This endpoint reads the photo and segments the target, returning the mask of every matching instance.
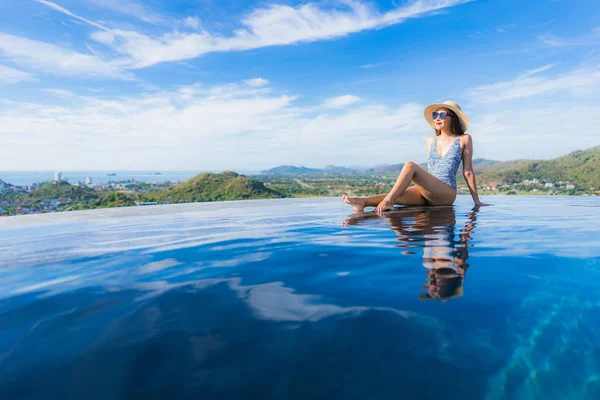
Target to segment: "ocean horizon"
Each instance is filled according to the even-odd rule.
[[[120,170],[79,170],[75,171],[59,170],[67,181],[73,185],[80,182],[85,183],[86,177],[90,177],[93,183],[104,183],[122,181],[132,179],[139,181],[150,183],[163,183],[166,181],[184,181],[192,178],[201,173],[209,172],[214,173],[222,172],[225,170],[191,170],[187,171],[165,170],[142,170],[138,171]],[[49,181],[53,181],[56,171],[44,170],[38,171],[0,171],[0,180],[13,185],[29,185]],[[258,171],[233,171],[245,175],[258,173]],[[116,174],[116,176],[110,176],[107,174]],[[155,174],[160,172],[160,176]]]

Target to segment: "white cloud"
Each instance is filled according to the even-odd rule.
[[[197,33],[170,32],[157,37],[151,37],[137,32],[115,29],[109,31],[118,39],[115,43],[100,42],[109,45],[129,59],[129,68],[143,68],[162,62],[191,59],[213,52],[237,51],[272,46],[331,39],[366,30],[381,28],[402,22],[410,18],[423,17],[442,9],[469,2],[474,0],[419,0],[383,13],[378,10],[371,4],[355,0],[347,0],[336,4],[333,8],[326,8],[315,3],[308,3],[293,7],[285,5],[273,5],[255,10],[241,20],[242,27],[229,35],[221,36],[204,31]],[[37,1],[65,14],[78,19],[102,30],[108,30],[105,26],[75,14],[64,8],[45,0]],[[98,35],[93,35],[92,39],[97,39]]]
[[[538,35],[538,40],[539,40],[543,43],[549,46],[555,47],[559,47],[568,45],[568,42],[554,35],[550,34],[545,34],[541,35]]]
[[[226,169],[257,170],[287,164],[321,167],[329,164],[344,165],[370,165],[425,161],[425,138],[432,132],[423,117],[423,104],[409,103],[393,105],[359,102],[348,108],[302,107],[297,99],[303,94],[294,95],[263,87],[253,87],[241,83],[220,86],[190,85],[171,90],[158,90],[127,97],[83,96],[61,90],[44,89],[63,98],[51,105],[0,100],[0,129],[5,145],[11,148],[0,160],[0,170],[39,169],[139,169],[203,170]],[[495,103],[492,107],[485,103],[463,106],[471,121],[469,132],[474,138],[475,156],[503,160],[518,158],[549,158],[600,144],[600,139],[590,125],[589,116],[597,114],[600,109],[596,101],[578,101],[560,94],[554,97],[546,96],[536,103],[526,98],[519,105],[516,101]]]
[[[376,63],[374,64],[368,64],[359,66],[359,68],[364,69],[368,69],[377,67],[382,65],[382,63]]]
[[[565,155],[576,150],[582,150],[600,145],[600,139],[590,123],[590,115],[597,115],[600,111],[600,105],[596,103],[575,103],[567,99],[562,100],[545,100],[538,103],[526,103],[522,105],[506,104],[495,105],[492,110],[479,109],[480,113],[473,113],[469,133],[473,136],[474,150],[474,157],[501,160],[524,159],[548,159]]]
[[[153,24],[162,24],[168,21],[165,17],[159,15],[147,9],[142,3],[131,0],[86,0],[90,3],[106,9],[120,13],[124,15],[132,16],[143,21]]]
[[[600,65],[582,66],[556,77],[550,78],[536,76],[541,72],[545,71],[553,67],[553,65],[547,65],[542,67],[526,72],[512,81],[495,83],[490,85],[485,85],[474,88],[468,91],[468,94],[474,103],[493,103],[561,91],[566,91],[572,94],[590,94],[594,91],[600,89]]]
[[[116,42],[116,38],[114,34],[108,31],[95,31],[97,32],[93,32],[90,36],[94,41],[107,45],[111,45],[115,43]]]
[[[423,119],[421,105],[406,104],[393,108],[381,104],[325,113],[297,106],[295,96],[273,93],[267,89],[232,84],[212,87],[192,85],[175,90],[154,92],[134,97],[113,98],[78,96],[67,99],[66,105],[25,104],[7,101],[0,109],[0,122],[4,141],[14,150],[0,160],[0,169],[62,168],[119,169],[161,168],[166,169],[261,169],[284,163],[308,164],[318,162],[312,158],[317,147],[323,164],[331,162],[346,163],[351,156],[355,164],[370,163],[376,157],[384,162],[402,161],[414,147],[422,153],[422,143],[406,144],[399,153],[394,144],[403,139],[389,134],[413,135],[420,130],[428,131]],[[377,139],[378,146],[364,145]],[[59,96],[64,93],[51,91]]]
[[[528,77],[548,70],[554,67],[556,65],[554,64],[549,64],[541,67],[526,71],[519,76],[520,79]]]
[[[538,40],[547,46],[552,47],[564,47],[583,46],[596,45],[600,44],[600,30],[597,28],[591,30],[591,32],[572,37],[559,37],[553,34],[549,33],[542,34],[537,36]]]
[[[513,23],[509,24],[508,24],[501,26],[497,27],[496,30],[499,33],[503,33],[510,29],[515,28],[517,25]]]
[[[501,160],[520,159],[547,159],[562,156],[576,150],[581,150],[600,145],[600,139],[593,127],[589,116],[600,113],[600,65],[583,64],[565,73],[542,77],[538,74],[552,70],[556,64],[549,64],[524,72],[512,81],[495,83],[467,90],[468,100],[465,109],[471,121],[469,132],[473,137],[475,148],[474,157]]]
[[[184,26],[191,28],[196,29],[200,28],[201,24],[201,23],[199,19],[200,18],[188,16],[190,17],[186,17],[183,21]]]
[[[332,108],[341,108],[355,103],[361,101],[361,98],[356,96],[350,95],[344,95],[328,99],[323,103],[325,107]]]
[[[77,96],[72,92],[68,90],[55,88],[43,88],[39,90],[41,91],[53,94],[60,97],[69,98],[73,98]]]
[[[96,56],[83,54],[48,43],[28,39],[12,35],[0,33],[0,53],[9,58],[16,64],[23,65],[36,70],[62,75],[97,76],[124,79],[131,79],[130,74],[124,72],[119,61],[106,62]]]
[[[61,6],[55,3],[45,0],[33,0],[39,3],[47,6],[57,11],[65,14],[77,20],[79,20],[100,29],[105,30],[109,29],[91,20],[84,18],[73,13]]]
[[[16,69],[4,65],[0,65],[0,85],[5,84],[13,84],[21,82],[32,82],[37,80],[32,74]]]
[[[268,80],[264,79],[259,77],[259,78],[250,79],[242,81],[244,82],[244,83],[250,86],[257,87],[259,87],[267,85],[269,82]]]

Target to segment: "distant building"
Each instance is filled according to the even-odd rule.
[[[86,180],[85,181],[86,185],[88,185],[92,184],[92,178],[90,176],[86,176]]]
[[[135,205],[142,206],[152,205],[156,205],[158,204],[157,202],[149,201],[144,202],[140,201],[135,203],[137,204]]]
[[[566,187],[567,190],[571,189],[575,189],[576,185],[572,184],[567,184]]]
[[[503,185],[504,185],[504,181],[491,181],[486,188],[490,190],[497,190],[497,187]]]
[[[555,187],[555,184],[551,182],[547,182],[545,185],[545,187],[550,188]]]
[[[63,176],[61,172],[60,171],[56,171],[55,174],[55,179],[53,180],[57,181],[61,181],[63,180]]]
[[[126,183],[122,184],[116,184],[115,187],[116,189],[121,190],[125,190],[132,189],[136,187],[136,184],[132,183]]]

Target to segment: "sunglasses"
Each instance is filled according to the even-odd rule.
[[[445,111],[444,111],[442,112],[433,112],[432,115],[433,120],[437,119],[438,115],[442,120],[450,113]]]

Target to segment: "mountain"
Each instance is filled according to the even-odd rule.
[[[472,163],[476,173],[482,173],[486,171],[495,169],[497,165],[504,163],[502,162],[493,160],[483,159],[474,159]],[[369,172],[380,173],[400,173],[404,165],[404,162],[399,164],[389,165],[380,165],[369,169]],[[424,162],[417,164],[427,170],[427,162]],[[512,162],[508,162],[507,167],[513,165]],[[462,165],[459,169],[460,174],[462,175]]]
[[[549,160],[531,160],[521,159],[505,161],[501,161],[479,158],[472,161],[478,184],[494,181],[504,181],[508,183],[515,183],[527,179],[533,179],[555,181],[570,181],[585,187],[600,187],[600,145],[586,150],[579,150],[564,156]],[[378,165],[371,168],[351,168],[335,166],[328,166],[323,169],[290,166],[288,165],[277,167],[261,172],[271,174],[286,174],[293,175],[330,173],[331,174],[355,174],[359,175],[382,174],[400,174],[404,163],[390,165]],[[464,183],[462,175],[462,165],[460,165],[457,174],[457,182]],[[427,170],[427,164],[425,162],[418,164]]]
[[[333,174],[399,174],[405,164],[403,163],[389,165],[387,164],[379,164],[370,168],[366,167],[355,167],[351,168],[347,167],[329,165],[322,169],[301,167],[286,165],[280,166],[267,170],[261,171],[262,174],[285,175],[320,174],[326,173]],[[481,173],[496,169],[496,164],[501,169],[507,168],[513,166],[517,161],[502,162],[493,160],[481,159],[477,159],[472,161],[477,173]],[[418,164],[427,170],[427,162]]]
[[[332,174],[354,174],[359,171],[356,169],[339,166],[329,165],[322,169],[312,168],[308,168],[303,166],[299,167],[287,165],[283,165],[267,170],[260,171],[261,174],[288,175],[319,174],[327,173]]]
[[[325,173],[342,174],[352,174],[358,172],[354,169],[340,166],[327,165],[322,171],[327,172]]]
[[[475,173],[478,175],[486,173],[508,169],[527,161],[522,159],[517,160],[503,161],[499,161],[483,159],[474,159],[472,163]],[[458,172],[462,175],[462,162]]]
[[[382,166],[378,166],[368,170],[368,172],[370,172],[379,174],[383,174],[400,173],[405,164],[403,163],[399,163],[401,164],[386,165]]]
[[[291,166],[288,165],[280,166],[267,170],[261,171],[262,174],[285,175],[306,175],[310,174],[314,175],[319,174],[340,174],[340,175],[383,173],[400,172],[404,164],[397,164],[395,165],[380,165],[376,167],[369,168],[361,167],[350,168],[346,167],[329,165],[322,169]]]
[[[236,173],[232,171],[225,171],[220,173],[202,173],[178,185],[170,187],[161,191],[148,193],[144,196],[146,200],[154,201],[187,202],[220,201],[248,199],[256,199],[279,198],[287,196],[264,186],[263,182]]]
[[[531,180],[535,178],[539,180],[544,179],[554,182],[559,181],[569,181],[574,182],[583,187],[600,187],[600,145],[589,149],[575,151],[567,155],[549,160],[523,160],[515,161],[516,164],[505,168],[500,168],[503,166],[495,165],[494,170],[486,172],[477,177],[477,181],[483,183],[496,180],[502,180],[508,183],[516,183],[526,179]]]
[[[308,174],[320,173],[322,170],[310,168],[303,167],[303,166],[299,167],[287,165],[282,165],[284,166],[280,166],[266,170],[260,172],[263,174],[291,174],[295,175]]]

